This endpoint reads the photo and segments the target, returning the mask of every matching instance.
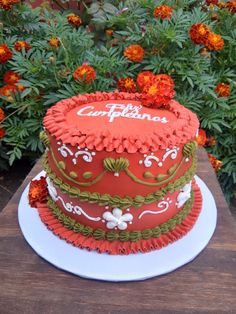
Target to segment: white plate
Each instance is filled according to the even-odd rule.
[[[29,184],[25,189],[20,200],[18,212],[19,225],[26,240],[29,244],[36,252],[40,256],[52,264],[59,268],[80,276],[86,278],[109,281],[129,281],[142,280],[165,274],[174,270],[193,260],[206,246],[212,236],[216,226],[217,212],[214,199],[208,188],[202,180],[196,176],[195,179],[201,190],[203,197],[203,208],[196,223],[190,232],[186,236],[162,249],[146,253],[141,253],[126,255],[116,255],[100,254],[94,251],[89,251],[75,247],[54,235],[52,232],[48,230],[39,217],[37,210],[30,207],[28,203],[28,194]],[[34,179],[39,179],[40,176],[45,175],[45,171],[41,171]]]

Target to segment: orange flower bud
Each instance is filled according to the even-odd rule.
[[[166,5],[162,5],[160,6],[159,6],[155,8],[153,13],[154,17],[159,18],[163,20],[164,19],[170,19],[172,15],[173,10],[170,6]]]
[[[124,52],[124,56],[131,61],[137,62],[141,62],[143,60],[144,56],[145,53],[143,48],[139,45],[131,45],[126,48],[125,48]]]
[[[68,23],[69,23],[74,26],[78,27],[82,24],[82,20],[81,20],[80,16],[74,14],[70,14],[72,15],[67,16],[67,19]]]
[[[128,77],[127,78],[123,78],[118,81],[118,90],[122,92],[128,92],[132,93],[136,92],[137,88],[137,87],[133,79]]]
[[[81,80],[81,81],[89,84],[92,83],[93,79],[94,81],[96,77],[96,72],[92,66],[88,65],[85,64],[78,67],[77,68],[73,74],[73,78],[76,80]]]
[[[6,72],[3,77],[4,82],[10,85],[12,85],[18,82],[19,79],[20,81],[21,77],[18,73],[17,73],[13,71],[10,70]]]
[[[215,90],[219,97],[228,97],[230,94],[230,85],[228,84],[222,83],[218,83]]]
[[[197,134],[196,140],[198,144],[199,145],[204,146],[206,143],[206,133],[203,129],[199,129],[198,136]]]
[[[31,49],[32,47],[30,44],[25,41],[16,41],[16,43],[14,45],[15,50],[19,52],[23,50],[24,48],[26,52],[27,51]]]
[[[0,108],[0,122],[2,122],[5,118],[5,114],[2,108]]]
[[[206,47],[210,50],[222,50],[224,46],[224,41],[221,36],[221,35],[211,32],[209,32],[205,43]]]
[[[10,49],[9,49],[7,45],[3,44],[0,44],[0,64],[4,64],[5,63],[10,59],[12,58],[12,53]]]

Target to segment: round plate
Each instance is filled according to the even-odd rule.
[[[19,225],[26,240],[29,244],[36,252],[40,256],[52,264],[59,268],[85,278],[109,281],[131,281],[147,279],[156,276],[165,274],[174,270],[193,260],[206,246],[212,236],[216,226],[217,214],[216,206],[212,195],[208,188],[202,180],[196,176],[195,179],[201,190],[203,198],[202,210],[195,225],[188,234],[179,240],[159,250],[146,253],[141,253],[126,255],[116,255],[100,254],[95,251],[88,251],[75,247],[54,235],[41,221],[36,209],[31,208],[28,203],[28,194],[29,184],[25,189],[20,200],[18,212]],[[42,176],[46,176],[43,170],[33,179],[38,179]]]

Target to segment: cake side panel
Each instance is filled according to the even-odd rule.
[[[49,137],[50,144],[50,148],[47,154],[47,159],[48,165],[57,178],[70,186],[78,189],[82,192],[105,194],[113,196],[117,195],[122,198],[128,196],[133,198],[137,196],[144,196],[150,193],[153,193],[166,187],[166,191],[173,191],[172,186],[176,180],[180,180],[182,185],[191,179],[196,170],[196,146],[194,140],[184,145],[171,147],[155,152],[150,152],[143,154],[138,152],[132,154],[125,152],[122,153],[91,150],[87,148],[81,149],[78,145],[74,146],[68,144],[64,144],[52,137]]]

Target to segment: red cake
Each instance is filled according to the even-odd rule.
[[[177,240],[186,234],[194,225],[201,209],[201,193],[193,177],[196,172],[196,144],[195,139],[199,124],[196,115],[172,99],[164,108],[152,108],[142,105],[142,94],[116,93],[98,93],[81,95],[61,101],[49,109],[44,119],[45,130],[42,135],[42,139],[47,147],[44,157],[44,166],[49,195],[48,202],[37,203],[39,215],[48,228],[61,238],[78,247],[113,254],[128,254],[159,249]]]

